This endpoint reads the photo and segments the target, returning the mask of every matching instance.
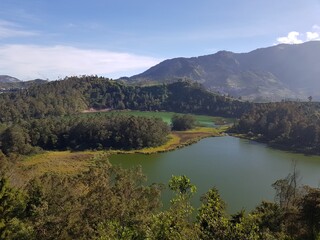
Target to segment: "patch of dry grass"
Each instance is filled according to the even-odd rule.
[[[103,152],[93,151],[73,152],[67,151],[50,151],[26,157],[20,161],[16,162],[11,170],[10,178],[12,183],[17,186],[22,186],[26,184],[32,178],[40,176],[46,173],[65,174],[77,174],[88,169],[94,162],[95,157]]]

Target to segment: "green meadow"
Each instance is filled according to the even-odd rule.
[[[97,114],[109,115],[112,114],[121,114],[137,116],[148,117],[153,117],[160,118],[165,122],[169,124],[171,124],[171,119],[174,114],[181,114],[179,113],[170,112],[158,111],[139,111],[127,110],[123,110],[121,111],[94,112],[82,113],[85,114],[90,114],[88,115]],[[198,126],[207,127],[213,127],[217,125],[222,125],[231,124],[233,123],[233,119],[220,117],[216,117],[204,115],[199,115],[189,114],[196,118],[197,124]]]

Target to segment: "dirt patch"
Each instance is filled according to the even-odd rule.
[[[180,144],[183,144],[190,141],[190,140],[202,138],[213,136],[213,134],[212,133],[200,132],[173,132],[173,134],[177,135],[180,139]]]
[[[91,109],[83,110],[82,113],[91,113],[104,112],[108,112],[112,110],[111,108],[102,109],[98,110],[99,109],[89,108]]]

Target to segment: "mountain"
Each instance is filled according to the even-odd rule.
[[[49,82],[46,80],[38,79],[26,81],[22,81],[14,77],[13,77],[6,75],[0,75],[0,88],[2,92],[5,91],[12,91],[23,88],[27,88],[31,86],[45,83]]]
[[[20,82],[20,80],[16,78],[6,75],[0,75],[0,82],[3,83],[7,83]]]
[[[0,84],[11,83],[15,83],[20,82],[20,80],[16,78],[6,75],[0,75]]]
[[[235,53],[227,51],[220,51],[215,54],[197,57],[187,58],[177,58],[166,60],[154,66],[142,73],[131,77],[129,81],[137,83],[171,82],[177,79],[186,78],[200,83],[206,88],[211,91],[227,94],[245,99],[259,101],[271,101],[280,100],[286,98],[299,98],[305,101],[310,94],[314,99],[320,99],[320,41],[305,42],[307,43],[293,45],[285,44],[259,49],[246,53]]]

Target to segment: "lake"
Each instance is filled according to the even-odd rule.
[[[148,176],[148,183],[158,182],[167,184],[172,175],[187,175],[197,187],[197,193],[193,200],[194,206],[198,207],[200,203],[199,198],[213,186],[217,187],[223,200],[227,203],[227,209],[229,213],[234,213],[242,209],[251,210],[263,200],[268,200],[273,201],[274,197],[274,190],[270,185],[280,178],[284,178],[293,171],[293,161],[296,161],[296,167],[300,175],[300,183],[316,187],[320,186],[320,156],[306,156],[302,154],[296,154],[270,148],[265,144],[229,136],[204,139],[190,146],[170,152],[149,155],[137,154],[124,154],[114,155],[110,157],[111,164],[119,164],[124,167],[131,167],[137,165],[141,165],[144,173]],[[163,195],[164,206],[168,206],[170,197],[170,193],[166,190]]]

